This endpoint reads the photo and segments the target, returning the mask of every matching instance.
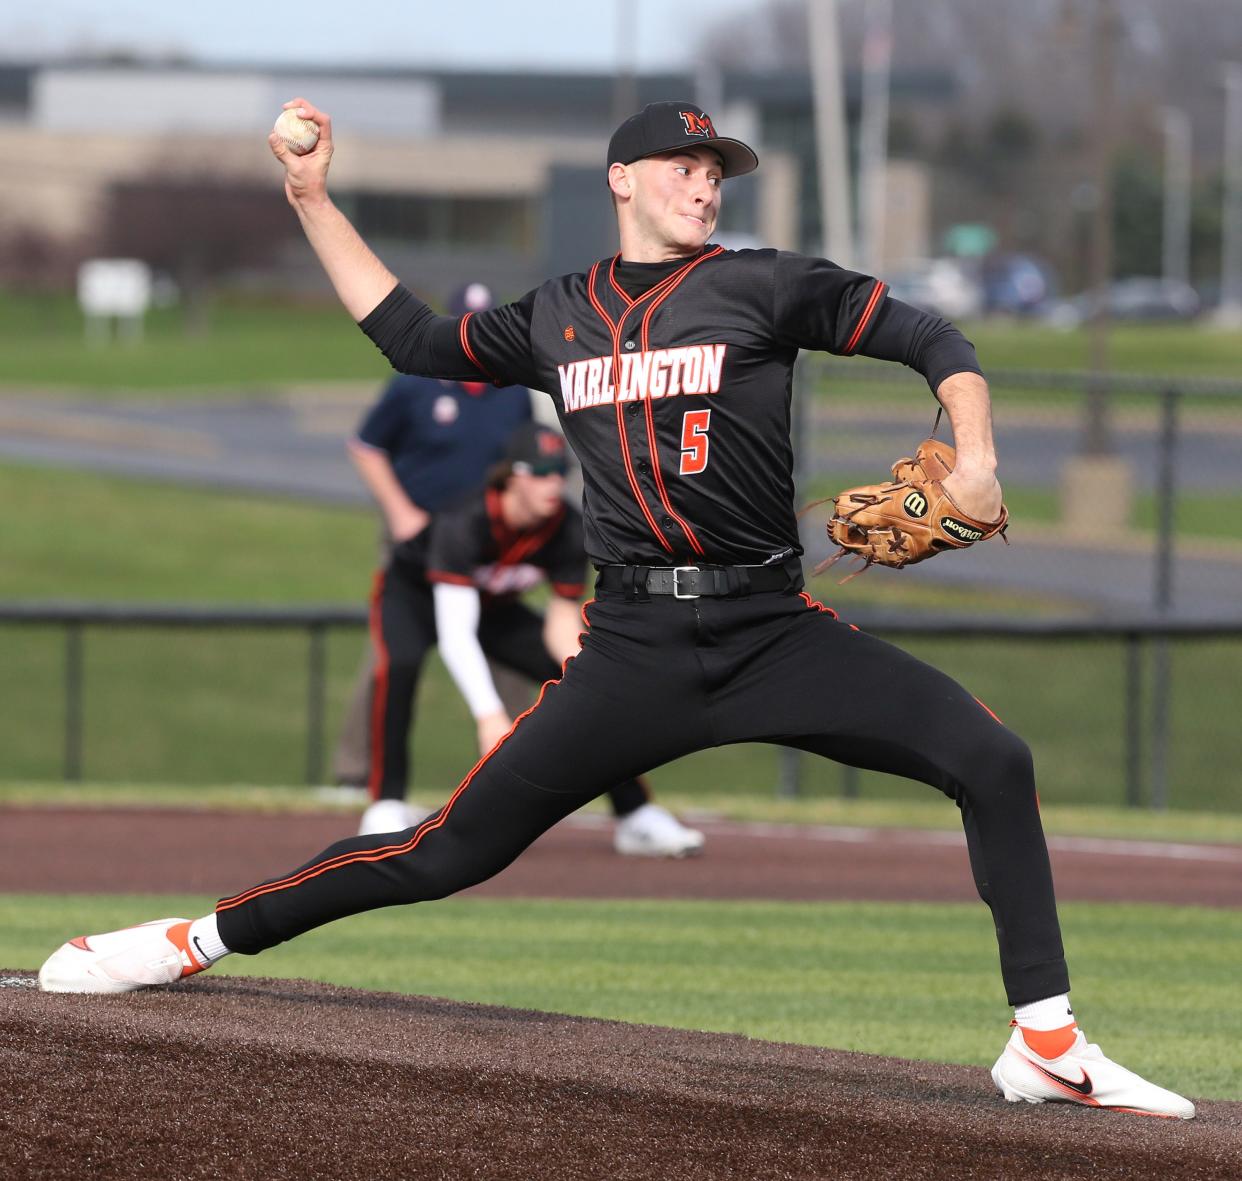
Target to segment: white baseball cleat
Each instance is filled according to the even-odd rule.
[[[698,854],[702,851],[705,841],[704,833],[681,824],[669,811],[659,805],[648,803],[617,820],[614,835],[614,849],[621,855],[679,858]]]
[[[1030,1046],[1021,1029],[1016,1026],[1009,1042],[991,1072],[994,1083],[1008,1101],[1035,1103],[1059,1101],[1165,1118],[1193,1119],[1196,1113],[1194,1105],[1180,1095],[1150,1083],[1106,1057],[1097,1045],[1088,1043],[1080,1030],[1074,1028],[1074,1040],[1067,1050],[1054,1058],[1044,1058]]]
[[[166,985],[205,969],[210,964],[189,948],[188,936],[190,921],[178,918],[165,918],[118,931],[75,938],[61,946],[41,967],[38,978],[40,990],[47,992],[107,994],[128,992],[155,985]]]
[[[379,800],[369,805],[363,813],[359,824],[358,835],[375,835],[401,831],[416,826],[432,813],[427,810],[408,804],[403,800],[387,798]]]

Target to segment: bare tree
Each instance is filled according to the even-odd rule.
[[[297,227],[283,202],[273,199],[270,188],[206,174],[169,176],[155,171],[142,179],[120,182],[112,188],[102,222],[99,247],[106,253],[142,259],[154,268],[168,272],[177,282],[185,305],[187,331],[200,334],[206,330],[212,292],[225,276],[269,262],[282,242],[296,235]]]

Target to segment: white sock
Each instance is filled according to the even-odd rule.
[[[216,916],[214,912],[192,922],[188,932],[188,941],[194,954],[210,965],[232,952],[223,942],[218,932]]]
[[[1050,1031],[1062,1028],[1075,1020],[1067,994],[1061,994],[1024,1005],[1016,1006],[1014,1012],[1018,1025],[1031,1030]]]

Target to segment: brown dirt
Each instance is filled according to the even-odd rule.
[[[690,862],[621,858],[611,851],[609,822],[589,817],[556,826],[504,873],[476,888],[476,893],[500,897],[524,897],[976,901],[961,836],[950,833],[707,823],[707,854]],[[343,813],[237,813],[144,808],[115,810],[13,808],[0,810],[0,892],[204,893],[225,896],[301,864],[330,843],[353,832],[354,816]],[[1051,839],[1058,899],[1242,907],[1242,847]]]
[[[984,1071],[705,1034],[350,990],[303,982],[204,977],[170,989],[106,998],[50,996],[33,990],[30,973],[0,972],[0,1177],[9,1178],[506,1178],[575,1179],[840,1178],[1237,1178],[1242,1172],[1242,1103],[1201,1103],[1197,1120],[1187,1124],[1065,1107],[1004,1104]],[[611,854],[606,825],[562,825],[481,892],[509,896],[973,899],[962,847],[945,835],[772,829],[710,824],[708,852],[693,863],[634,862]],[[226,892],[293,865],[350,829],[348,816],[12,809],[0,812],[0,891]],[[1080,848],[1053,846],[1060,896],[1237,906],[1242,902],[1242,850],[1120,846]]]
[[[54,996],[16,987],[0,989],[0,1085],[7,1099],[0,1114],[0,1172],[8,1178],[531,1178],[678,1178],[1097,1178],[1104,1177],[1235,1178],[1242,1153],[1242,1104],[1203,1103],[1199,1119],[1189,1124],[1080,1109],[1004,1104],[982,1071],[705,1034],[342,989],[318,984],[218,978],[113,999]]]

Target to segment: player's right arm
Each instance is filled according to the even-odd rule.
[[[406,541],[423,531],[430,521],[430,514],[411,500],[400,483],[387,452],[355,437],[348,441],[347,448],[351,460],[384,516],[388,531],[394,542]]]
[[[369,248],[346,217],[332,202],[327,191],[327,175],[333,149],[330,117],[301,97],[283,104],[284,109],[296,108],[299,115],[314,122],[319,129],[319,138],[312,152],[300,156],[292,152],[275,132],[269,135],[269,144],[273,153],[285,168],[285,188],[287,197],[297,214],[309,242],[323,266],[343,304],[357,322],[372,312],[398,284],[398,280]]]
[[[437,581],[432,585],[438,645],[445,665],[475,718],[480,753],[485,754],[508,732],[512,724],[497,691],[478,637],[481,603],[479,591],[473,586]]]

